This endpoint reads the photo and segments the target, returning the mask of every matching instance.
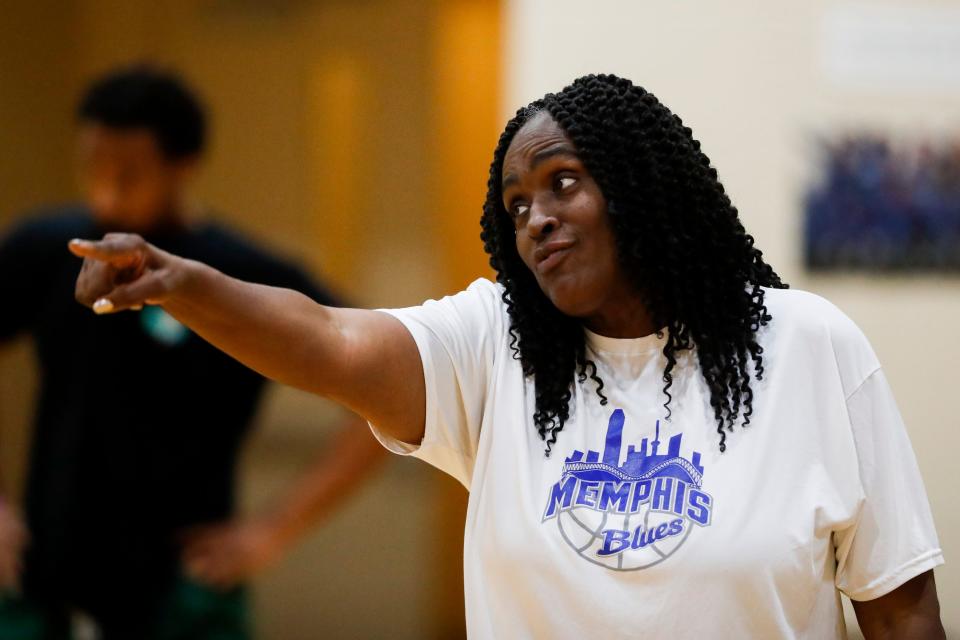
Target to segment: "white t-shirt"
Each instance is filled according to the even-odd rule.
[[[842,312],[822,298],[802,291],[766,289],[766,304],[774,320],[759,332],[765,370],[763,381],[751,381],[755,395],[752,423],[727,435],[727,451],[721,455],[707,388],[692,353],[683,353],[674,372],[670,421],[664,408],[662,338],[614,339],[587,333],[588,356],[596,363],[609,403],[602,405],[591,380],[575,385],[570,416],[549,458],[533,424],[534,388],[510,350],[509,321],[498,284],[479,279],[462,293],[413,308],[388,311],[408,327],[422,356],[426,387],[426,433],[419,448],[376,434],[390,450],[418,457],[454,476],[470,490],[464,542],[467,628],[470,638],[845,638],[840,590],[857,600],[875,599],[943,561],[924,488],[906,432],[880,364],[862,333]]]

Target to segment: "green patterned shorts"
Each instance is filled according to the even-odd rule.
[[[246,590],[239,588],[226,592],[216,591],[184,577],[180,579],[159,607],[159,613],[155,621],[151,623],[145,640],[251,640],[250,625]],[[0,637],[4,640],[74,640],[69,617],[65,612],[50,611],[21,598],[10,595],[0,595]]]

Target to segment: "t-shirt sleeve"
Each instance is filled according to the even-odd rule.
[[[887,594],[910,579],[944,562],[923,482],[905,427],[882,369],[877,368],[849,397],[847,401],[864,498],[857,517],[851,526],[835,533],[837,565],[836,586],[853,600],[871,600]]]
[[[412,445],[390,438],[371,423],[372,432],[384,446],[395,453],[415,456],[449,474],[469,488],[479,441],[485,406],[505,325],[499,288],[490,281],[481,279],[471,284],[464,292],[438,300],[431,300],[418,307],[384,310],[401,321],[415,340],[423,365],[426,394],[426,412],[424,438],[419,445]]]

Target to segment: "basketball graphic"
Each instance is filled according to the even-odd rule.
[[[561,480],[552,486],[543,519],[544,523],[555,521],[562,538],[582,558],[611,570],[628,571],[649,568],[667,559],[681,547],[694,529],[710,525],[713,498],[701,489],[704,468],[700,464],[700,453],[695,451],[689,460],[680,455],[682,433],[670,438],[666,453],[660,454],[659,420],[656,429],[656,437],[649,447],[645,437],[638,452],[633,445],[629,446],[625,460],[621,463],[622,433],[625,418],[622,410],[618,409],[610,416],[603,455],[596,451],[575,451],[566,459]]]

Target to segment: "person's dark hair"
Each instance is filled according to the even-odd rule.
[[[695,349],[717,423],[720,452],[725,451],[725,434],[741,417],[746,427],[753,411],[750,364],[757,379],[763,378],[762,349],[755,338],[758,328],[772,320],[764,304],[764,287],[786,288],[739,221],[737,212],[691,130],[649,92],[613,75],[590,75],[578,79],[558,93],[548,95],[519,110],[502,133],[490,169],[481,236],[507,305],[514,356],[535,383],[535,425],[549,453],[568,416],[574,378],[594,380],[602,403],[607,403],[595,364],[586,357],[584,332],[580,320],[563,315],[548,299],[516,251],[514,223],[503,207],[501,182],[504,157],[517,131],[538,112],[548,112],[573,142],[580,158],[604,194],[621,261],[657,326],[666,328],[664,384],[665,408],[669,419],[673,373],[679,351]]]
[[[83,122],[91,122],[117,129],[147,129],[153,134],[160,148],[168,159],[177,160],[197,155],[203,150],[206,132],[206,118],[203,106],[198,99],[175,74],[147,65],[140,64],[115,70],[96,80],[89,86],[78,105],[77,116]]]

